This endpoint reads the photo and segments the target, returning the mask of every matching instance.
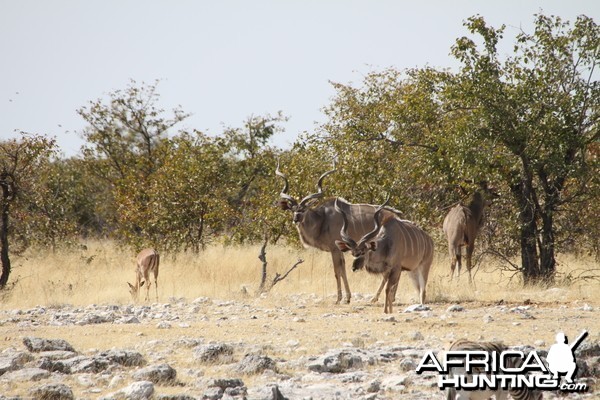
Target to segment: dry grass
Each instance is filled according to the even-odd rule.
[[[16,282],[10,292],[4,296],[0,305],[3,309],[66,304],[80,305],[116,303],[121,304],[132,302],[125,283],[134,279],[134,254],[120,248],[109,242],[94,242],[77,251],[51,253],[44,251],[31,251],[22,257],[13,258],[12,282]],[[199,254],[162,254],[159,278],[159,300],[165,302],[171,297],[192,300],[201,296],[223,299],[241,299],[244,289],[251,295],[255,293],[260,281],[261,263],[258,259],[259,246],[233,247],[214,246]],[[520,302],[526,299],[541,302],[564,302],[577,301],[600,304],[600,293],[597,289],[598,281],[577,281],[554,291],[544,287],[522,288],[518,278],[491,265],[483,266],[476,273],[474,287],[468,286],[465,274],[459,281],[448,282],[448,258],[440,253],[434,262],[428,285],[428,301],[434,303],[446,303],[475,301],[484,303],[500,301]],[[279,246],[268,246],[267,253],[269,280],[276,272],[285,273],[300,257],[306,261],[272,289],[270,296],[275,299],[283,295],[311,293],[327,301],[335,298],[335,282],[329,254],[311,249],[302,249]],[[380,283],[380,277],[369,275],[363,272],[353,273],[347,267],[349,283],[353,293],[373,294]],[[567,256],[560,259],[559,271],[562,277],[574,271],[600,268],[593,261]],[[397,301],[404,304],[416,302],[417,296],[410,280],[401,278]]]
[[[182,337],[200,337],[206,340],[250,345],[264,349],[271,356],[295,359],[304,355],[313,355],[351,343],[360,346],[412,343],[411,332],[420,331],[426,339],[425,345],[435,348],[442,342],[462,337],[474,340],[501,340],[508,344],[534,344],[537,339],[551,344],[556,330],[566,330],[570,335],[587,328],[591,340],[600,340],[600,321],[597,310],[600,305],[598,282],[577,282],[561,287],[521,287],[517,281],[490,264],[480,268],[475,276],[476,288],[469,287],[465,275],[457,282],[448,282],[448,261],[444,252],[435,260],[428,284],[428,296],[435,317],[425,318],[412,314],[402,314],[403,304],[413,304],[418,296],[409,279],[401,278],[395,310],[397,322],[391,323],[383,319],[382,298],[376,306],[367,302],[379,285],[380,277],[348,271],[350,286],[355,296],[351,304],[335,306],[335,283],[329,254],[313,250],[274,246],[267,247],[270,280],[275,272],[284,273],[300,258],[306,260],[266,296],[255,296],[260,279],[261,263],[258,259],[259,246],[227,247],[214,246],[199,254],[162,254],[159,278],[159,301],[165,303],[172,297],[193,300],[201,296],[249,304],[248,308],[222,319],[224,308],[206,304],[200,312],[207,319],[198,319],[186,328],[158,329],[155,324],[107,324],[76,326],[49,326],[21,327],[16,324],[0,325],[0,334],[6,347],[22,348],[22,337],[31,335],[65,339],[80,351],[91,352],[95,349],[136,348],[146,354],[150,348],[180,371],[195,371],[201,368],[205,377],[230,375],[225,366],[198,367],[187,348],[172,348],[172,343]],[[1,298],[0,308],[5,310],[66,304],[81,306],[92,304],[127,304],[132,302],[125,282],[134,278],[134,255],[107,242],[87,243],[87,250],[55,253],[30,251],[26,256],[13,259],[12,289]],[[525,320],[510,312],[500,312],[493,304],[499,301],[522,304],[527,298],[535,303],[536,319]],[[560,272],[562,276],[574,271],[599,268],[594,262],[571,257],[561,257]],[[28,394],[28,383],[0,384],[0,391],[20,395]],[[448,303],[462,302],[469,311],[464,313],[444,313]],[[177,376],[180,382],[194,386],[195,376],[183,373]],[[160,387],[160,393],[182,393],[180,387]],[[592,305],[595,311],[583,314],[579,309],[585,303]],[[291,339],[298,340],[300,347],[291,351],[286,343]],[[261,377],[244,377],[245,384],[252,386]],[[494,323],[482,324],[487,313],[494,314]],[[79,396],[85,395],[84,388],[76,383],[72,385]],[[287,297],[302,293],[299,303]],[[293,322],[295,318],[302,318],[302,323]]]

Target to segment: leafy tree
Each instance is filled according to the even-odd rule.
[[[252,116],[247,119],[242,128],[227,128],[224,133],[224,139],[229,149],[229,155],[232,168],[231,173],[232,195],[229,200],[232,213],[229,225],[231,233],[231,241],[239,243],[250,241],[262,240],[266,237],[275,242],[285,231],[283,216],[275,207],[278,184],[275,177],[276,159],[280,151],[270,147],[269,142],[273,136],[284,131],[279,125],[288,119],[280,112],[276,115]]]
[[[162,248],[173,250],[191,250],[197,252],[211,239],[222,233],[231,213],[228,200],[232,195],[231,177],[230,173],[231,165],[224,155],[228,149],[223,140],[210,138],[198,132],[192,134],[183,133],[164,143],[160,151],[164,153],[162,165],[153,176],[147,190],[147,194],[152,200],[148,207],[149,213],[143,218],[139,218],[143,232],[151,236],[151,242],[160,243]]]
[[[17,204],[34,189],[34,178],[37,172],[48,160],[54,149],[55,145],[53,141],[39,135],[28,135],[23,133],[21,138],[0,142],[0,187],[1,191],[0,204],[0,261],[2,268],[0,279],[0,289],[6,288],[11,270],[11,265],[9,253],[9,237],[11,229],[10,219],[16,209],[12,207]]]
[[[464,117],[457,126],[463,135],[491,147],[492,151],[486,160],[508,187],[518,214],[521,255],[521,267],[525,283],[553,280],[556,269],[555,252],[557,228],[556,219],[566,205],[573,202],[590,201],[589,182],[597,177],[597,159],[588,158],[587,150],[599,137],[598,123],[600,100],[600,84],[595,80],[600,50],[600,30],[593,20],[584,16],[579,16],[572,27],[559,18],[536,15],[534,34],[520,33],[517,37],[513,55],[502,62],[497,47],[505,27],[497,29],[487,26],[483,18],[478,16],[471,18],[465,23],[470,32],[478,35],[483,42],[482,49],[472,39],[466,37],[458,39],[452,51],[462,65],[460,72],[447,85],[443,94],[448,112],[457,112]]]
[[[159,96],[156,90],[158,81],[151,85],[132,83],[124,90],[117,90],[109,94],[107,100],[99,99],[78,110],[79,114],[90,124],[82,133],[87,142],[83,149],[84,159],[91,168],[89,172],[108,184],[109,193],[102,197],[112,199],[118,220],[113,222],[119,236],[130,243],[139,242],[136,237],[149,238],[152,234],[144,234],[143,229],[152,211],[150,207],[153,202],[148,190],[152,176],[161,166],[164,154],[159,151],[169,132],[189,115],[178,108],[173,109],[171,117],[165,116],[166,112],[157,105]]]
[[[538,15],[534,34],[518,34],[513,55],[502,61],[496,47],[504,30],[488,27],[482,17],[471,17],[465,25],[482,39],[482,49],[470,38],[459,38],[452,51],[462,64],[457,73],[426,68],[399,72],[392,69],[367,75],[361,87],[336,84],[337,96],[325,111],[329,118],[317,135],[308,138],[311,145],[332,150],[345,168],[336,191],[348,194],[352,200],[375,202],[378,193],[391,190],[394,203],[412,219],[440,223],[446,208],[460,198],[458,188],[474,191],[479,182],[494,185],[503,196],[495,202],[490,227],[494,233],[488,237],[505,256],[511,256],[514,243],[521,252],[521,271],[525,283],[553,280],[556,268],[555,251],[557,238],[567,228],[576,224],[579,206],[598,198],[598,158],[592,155],[598,143],[598,109],[600,93],[595,70],[599,57],[600,37],[597,25],[587,17],[579,17],[572,28],[558,18]]]

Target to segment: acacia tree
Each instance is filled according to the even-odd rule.
[[[0,204],[0,261],[2,269],[0,277],[0,289],[6,288],[11,270],[11,265],[9,253],[9,237],[11,213],[15,204],[32,188],[36,172],[41,169],[42,164],[47,162],[54,149],[54,141],[42,136],[23,134],[21,138],[0,142],[0,187],[1,191]]]

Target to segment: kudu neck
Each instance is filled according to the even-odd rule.
[[[469,200],[468,208],[476,215],[480,215],[483,211],[484,206],[484,202],[483,195],[479,192],[475,192],[472,196],[470,202]]]

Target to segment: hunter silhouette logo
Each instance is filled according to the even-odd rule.
[[[560,374],[566,373],[566,379],[567,383],[573,383],[573,377],[576,371],[577,367],[575,359],[574,351],[588,334],[588,332],[584,330],[580,336],[571,345],[567,344],[567,339],[563,332],[556,333],[556,343],[552,345],[548,353],[547,358],[548,368],[552,374],[554,379],[558,379]]]
[[[589,334],[585,329],[570,345],[563,331],[556,334],[556,343],[551,346],[545,360],[535,351],[526,352],[510,349],[498,343],[485,342],[481,343],[459,340],[447,351],[440,354],[443,358],[439,362],[433,351],[428,351],[423,357],[416,369],[417,374],[432,370],[438,373],[438,388],[456,391],[495,391],[500,390],[521,392],[529,390],[560,390],[564,392],[582,392],[588,389],[587,384],[583,382],[575,382],[574,377],[577,370],[575,350]],[[561,376],[565,376],[564,382],[561,382]]]

